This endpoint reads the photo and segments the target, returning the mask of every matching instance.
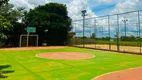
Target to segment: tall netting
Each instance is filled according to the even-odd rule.
[[[110,29],[109,27],[110,41],[110,50],[113,50],[117,51],[118,49],[117,45],[118,46],[119,45],[118,42],[118,31],[119,33],[118,28],[118,16],[116,15],[107,16],[110,18],[108,18],[109,22],[108,22]]]
[[[77,20],[79,21],[74,21],[72,24],[73,28],[73,32],[75,32],[74,45],[75,46],[79,47],[83,47],[83,24],[82,20]]]
[[[98,17],[92,18],[88,18],[84,20],[84,26],[83,24],[83,20],[79,20],[73,21],[72,26],[73,24],[73,30],[71,31],[75,32],[74,46],[83,47],[92,48],[101,49],[117,51],[125,52],[140,53],[142,52],[142,27],[142,11],[135,11],[131,12],[123,13],[111,15]]]
[[[119,36],[120,40],[120,51],[129,52],[140,52],[140,42],[139,37],[140,39],[139,32],[140,32],[139,29],[139,19],[138,12],[131,12],[133,13],[128,13],[120,14],[119,17],[119,32],[120,30],[119,34],[120,38]]]
[[[95,44],[95,36],[94,23],[94,19],[87,19],[85,20],[84,33],[84,45],[85,47],[94,48],[95,47],[94,42]]]
[[[108,20],[108,16],[104,17],[102,17],[96,18],[96,41],[95,45],[96,43],[96,48],[101,49],[109,49],[109,43],[110,39],[109,30]]]

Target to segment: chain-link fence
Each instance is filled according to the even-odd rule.
[[[84,30],[83,27],[83,19],[81,20],[74,20],[72,23],[72,28],[73,26],[72,32],[76,33],[75,34],[74,41],[73,40],[73,45],[79,47],[83,47],[99,49],[111,50],[118,51],[127,52],[142,53],[141,49],[142,43],[142,11],[132,11],[134,12],[129,12],[117,14],[111,15],[103,16],[92,18],[86,18],[84,21]]]

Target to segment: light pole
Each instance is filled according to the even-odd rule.
[[[124,22],[125,28],[125,37],[126,35],[126,23],[128,20],[129,19],[125,19],[121,21]]]
[[[82,11],[83,23],[83,48],[84,46],[84,34],[85,22],[86,10],[84,10]]]

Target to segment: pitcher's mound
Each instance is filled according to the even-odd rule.
[[[87,54],[78,52],[52,52],[50,53],[44,53],[38,54],[35,56],[42,58],[52,59],[65,60],[72,60],[85,59],[93,58],[95,56],[91,54]]]

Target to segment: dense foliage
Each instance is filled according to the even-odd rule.
[[[0,0],[0,6],[8,2],[10,0]]]
[[[96,38],[96,34],[94,33],[92,33],[91,38]]]
[[[65,43],[68,39],[69,32],[71,29],[70,24],[71,26],[71,20],[68,16],[67,8],[66,5],[55,3],[50,3],[40,6],[36,7],[35,9],[31,9],[28,13],[25,14],[25,19],[24,19],[26,26],[35,27],[37,28],[37,33],[39,36],[39,44],[41,45],[43,43],[47,43],[47,45],[64,45]]]
[[[0,16],[0,40],[4,40],[9,38],[8,37],[6,34],[7,34],[6,31],[10,31],[12,29],[12,25],[11,25],[10,21],[9,21],[4,17],[1,15]]]
[[[23,30],[23,24],[18,22],[18,20],[19,20],[23,17],[24,9],[25,8],[14,8],[14,5],[7,2],[10,0],[3,0],[1,1],[0,2],[0,36],[1,40],[0,38],[0,43],[5,44],[4,46],[10,45],[17,46],[18,46],[19,37],[22,32],[21,30]],[[0,46],[2,46],[1,44]]]
[[[4,41],[7,39],[8,39],[8,35],[6,34],[6,31],[10,31],[12,27],[12,25],[11,25],[10,21],[7,20],[2,14],[0,14],[0,46],[4,45]],[[2,0],[0,1],[0,8],[2,7],[2,5],[4,5],[7,4],[8,0]],[[0,11],[1,13],[2,11]],[[0,9],[1,10],[1,9]]]
[[[136,37],[132,35],[130,36],[121,36],[120,39],[122,41],[139,41],[141,39],[138,37]]]

